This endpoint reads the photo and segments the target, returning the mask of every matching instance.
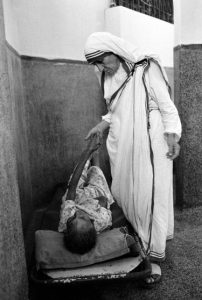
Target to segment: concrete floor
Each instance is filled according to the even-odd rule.
[[[162,282],[150,290],[141,288],[138,282],[129,281],[127,282],[114,282],[98,284],[97,283],[88,285],[69,288],[52,289],[36,288],[36,286],[31,286],[30,300],[37,300],[44,299],[51,300],[59,299],[78,300],[132,300],[136,299],[141,300],[168,300],[166,299],[175,300],[202,300],[202,240],[202,207],[185,209],[182,211],[175,211],[175,238],[167,244],[167,257],[165,262],[161,264],[162,272]]]

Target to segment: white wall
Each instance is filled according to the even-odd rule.
[[[110,0],[17,0],[4,0],[4,11],[7,41],[17,50],[23,55],[37,56],[41,57],[52,58],[84,59],[83,49],[86,39],[91,32],[104,30],[104,12],[105,8],[109,7]],[[15,31],[19,31],[19,43]]]
[[[106,9],[105,30],[117,35],[123,38],[128,40],[138,47],[144,51],[148,53],[158,54],[164,66],[173,67],[173,58],[174,36],[174,25],[169,23],[149,16],[120,6],[118,7]],[[119,26],[116,25],[119,24]]]
[[[16,4],[11,0],[3,0],[3,9],[5,25],[5,35],[7,40],[13,47],[15,49],[18,51],[20,50],[19,28],[18,23],[18,19],[17,15]]]
[[[109,31],[131,41],[139,47],[144,49],[150,53],[157,53],[161,58],[164,66],[173,67],[173,25],[146,15],[131,10],[123,7],[119,7],[109,8],[110,0],[17,0],[4,0],[4,12],[7,41],[22,55],[50,58],[61,58],[77,60],[85,60],[83,52],[84,45],[87,38],[92,32],[99,31]]]
[[[174,11],[175,33],[175,40],[174,42],[175,46],[182,44],[201,44],[202,42],[202,18],[201,14],[202,10],[202,1],[200,0],[174,0]]]

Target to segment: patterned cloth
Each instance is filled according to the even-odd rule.
[[[63,232],[66,228],[66,223],[69,218],[74,215],[77,210],[81,210],[85,212],[89,215],[90,219],[94,221],[94,225],[97,233],[99,233],[110,227],[112,224],[112,218],[110,208],[110,206],[114,201],[103,173],[101,169],[96,166],[91,166],[89,169],[89,161],[88,161],[83,171],[76,190],[76,196],[75,201],[71,200],[65,200],[68,189],[62,199],[62,203],[60,215],[60,220],[58,230],[59,232]],[[103,196],[107,199],[107,208],[102,207],[96,198]]]

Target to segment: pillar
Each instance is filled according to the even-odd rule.
[[[177,175],[176,199],[177,205],[183,207],[201,205],[202,203],[202,120],[202,75],[202,33],[201,35],[202,21],[201,15],[202,7],[202,0],[196,0],[192,1],[188,0],[174,0],[174,13],[175,35],[174,62],[175,99],[175,102],[178,108],[182,123],[183,132],[181,142],[181,154],[176,163],[176,177]]]
[[[13,132],[12,128],[14,123],[13,108],[10,92],[7,61],[5,41],[4,19],[3,16],[2,0],[0,0],[0,83],[0,300],[23,300],[28,299],[27,286],[27,275],[25,259],[24,247],[21,218],[18,187],[17,183],[15,154],[13,144]]]

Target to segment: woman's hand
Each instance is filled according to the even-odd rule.
[[[180,146],[176,140],[176,135],[171,133],[172,134],[166,134],[166,136],[168,147],[167,158],[171,159],[172,160],[173,160],[179,155],[180,151]]]
[[[90,130],[85,138],[85,140],[87,140],[94,136],[98,136],[98,137],[102,138],[102,136],[103,132],[101,130],[98,126],[98,125],[94,127]]]
[[[105,130],[109,127],[109,123],[103,120],[90,130],[85,138],[85,140],[89,140],[91,138],[95,136],[99,137],[101,140],[103,135],[104,130]]]

